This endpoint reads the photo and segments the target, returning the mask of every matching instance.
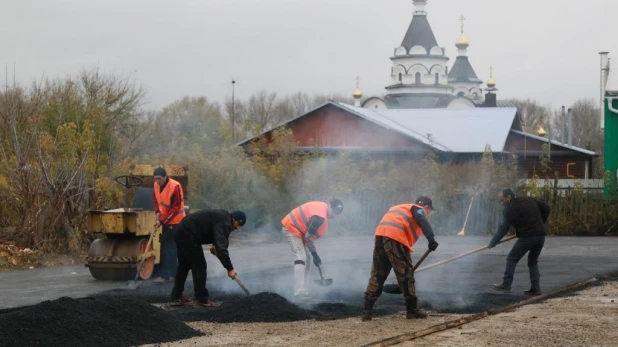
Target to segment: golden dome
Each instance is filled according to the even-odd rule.
[[[491,66],[490,69],[490,77],[488,81],[487,80],[487,85],[490,89],[491,88],[495,87],[496,83],[494,79],[493,78],[493,66]]]
[[[544,130],[542,126],[541,125],[537,132],[537,135],[543,137],[546,135],[546,131]]]
[[[357,98],[361,98],[363,94],[362,93],[358,87],[354,90],[353,97]]]
[[[459,37],[456,42],[456,46],[467,46],[469,45],[469,41],[467,39],[464,35],[463,32]]]

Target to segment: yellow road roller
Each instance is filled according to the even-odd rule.
[[[150,278],[156,266],[160,261],[160,240],[161,228],[153,229],[156,218],[154,210],[153,193],[153,171],[159,165],[133,165],[129,175],[119,176],[114,179],[126,188],[124,207],[120,208],[89,211],[89,222],[88,233],[101,235],[91,245],[88,252],[86,268],[88,267],[92,276],[98,280],[113,280],[118,281],[134,279],[140,260],[145,259],[139,275],[142,280],[146,280]],[[187,198],[188,168],[179,166],[161,166],[166,168],[168,176],[180,182],[185,194],[185,202]],[[134,196],[132,205],[128,207],[131,194]]]

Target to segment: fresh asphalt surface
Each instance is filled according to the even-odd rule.
[[[475,312],[521,300],[524,290],[530,289],[526,257],[522,258],[517,268],[511,294],[496,293],[489,285],[501,282],[507,254],[515,240],[511,240],[492,249],[479,252],[416,274],[417,291],[423,307],[444,312]],[[107,282],[94,280],[85,266],[81,265],[26,270],[0,273],[0,309],[29,305],[66,296],[75,298],[99,294],[110,295],[135,295],[151,302],[166,302],[169,298],[171,284],[157,285],[146,282],[137,290],[124,290],[126,282]],[[546,292],[602,274],[618,271],[616,252],[618,248],[618,237],[548,237],[539,261],[542,290]],[[311,303],[342,303],[361,308],[371,265],[373,244],[373,236],[337,237],[328,235],[316,243],[323,265],[324,276],[334,280],[334,284],[326,288],[311,284]],[[293,259],[287,243],[280,243],[230,248],[231,258],[241,280],[252,294],[267,291],[291,298]],[[429,255],[421,267],[485,246],[491,237],[465,236],[436,236],[440,245],[437,250]],[[227,278],[225,270],[214,256],[206,254],[208,266],[208,285],[213,301],[219,301],[244,294],[235,282]],[[383,294],[375,306],[393,312],[404,310],[402,295]],[[428,246],[424,238],[414,246],[413,262],[418,260]],[[185,287],[185,295],[192,296],[192,284],[190,276]],[[311,280],[319,279],[318,271],[312,271]]]

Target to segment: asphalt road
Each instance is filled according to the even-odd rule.
[[[420,299],[424,307],[445,311],[463,309],[482,304],[489,307],[520,300],[524,291],[529,288],[528,272],[525,257],[519,262],[511,294],[498,294],[491,289],[490,285],[501,281],[507,255],[514,241],[510,241],[490,250],[486,250],[416,274],[416,281]],[[0,273],[0,309],[29,305],[66,296],[81,297],[98,294],[128,293],[124,288],[127,282],[110,282],[96,281],[91,277],[87,268],[82,265],[27,270]],[[548,237],[540,258],[541,282],[543,291],[550,291],[601,274],[618,271],[616,252],[618,248],[618,237]],[[372,256],[373,240],[372,236],[356,237],[331,237],[327,236],[316,243],[323,265],[324,276],[335,280],[331,287],[322,287],[312,284],[310,288],[313,302],[341,302],[362,306],[362,295],[367,283]],[[252,293],[267,291],[274,292],[286,297],[291,298],[293,261],[289,246],[285,243],[230,248],[231,257],[240,278]],[[440,247],[424,261],[423,266],[467,252],[487,244],[489,237],[462,236],[437,236]],[[208,271],[208,287],[214,299],[244,294],[235,282],[226,277],[226,272],[215,257],[207,253]],[[171,285],[158,285],[146,283],[137,290],[129,293],[155,302],[165,302],[169,297]],[[375,307],[388,307],[399,310],[403,307],[403,298],[399,295],[383,294]],[[414,261],[418,260],[427,247],[426,242],[423,238],[415,247]],[[192,283],[188,281],[186,287],[186,295],[192,295]],[[318,271],[312,271],[312,279],[319,279]]]

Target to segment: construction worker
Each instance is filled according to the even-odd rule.
[[[230,212],[219,209],[204,209],[190,214],[182,220],[175,239],[178,253],[178,267],[173,289],[171,295],[171,304],[175,306],[190,301],[182,295],[189,270],[192,272],[195,298],[193,303],[198,306],[218,306],[209,300],[209,293],[206,288],[207,272],[207,265],[202,247],[203,244],[212,244],[215,249],[211,252],[217,256],[223,266],[227,271],[230,278],[235,279],[237,273],[234,269],[228,251],[230,233],[245,224],[247,219],[246,214],[241,211]]]
[[[362,321],[372,320],[372,308],[382,292],[384,284],[392,268],[397,278],[398,284],[402,291],[406,302],[407,319],[427,317],[426,313],[419,309],[411,257],[412,248],[422,233],[429,240],[429,249],[434,252],[438,246],[427,217],[433,208],[432,201],[429,197],[419,196],[414,204],[404,204],[393,206],[383,217],[376,229],[372,268],[370,278],[364,296],[364,309],[362,315]]]
[[[498,197],[503,207],[503,219],[497,232],[489,243],[488,248],[494,248],[508,231],[511,225],[515,228],[517,240],[506,259],[506,269],[501,283],[491,285],[494,290],[505,292],[510,292],[516,265],[523,256],[528,252],[528,264],[531,288],[523,293],[527,295],[541,295],[540,280],[540,274],[538,266],[538,259],[544,245],[546,232],[544,224],[547,220],[550,212],[550,207],[543,202],[530,197],[517,197],[511,189],[507,188],[498,193]]]
[[[296,208],[283,218],[281,222],[283,227],[282,232],[288,243],[295,258],[294,265],[294,296],[298,298],[307,297],[308,293],[306,282],[311,267],[310,264],[311,259],[316,266],[320,266],[322,259],[318,256],[314,241],[326,234],[328,227],[328,219],[333,218],[341,214],[343,210],[343,204],[341,200],[337,199],[333,199],[329,204],[325,202],[317,201],[308,202]]]
[[[155,229],[162,225],[162,232],[160,236],[161,250],[161,260],[156,272],[153,282],[160,283],[173,282],[175,276],[177,264],[177,257],[175,241],[176,230],[179,224],[186,215],[184,201],[184,194],[181,184],[177,181],[167,176],[166,169],[159,167],[153,171],[154,186],[153,197],[156,216]]]

